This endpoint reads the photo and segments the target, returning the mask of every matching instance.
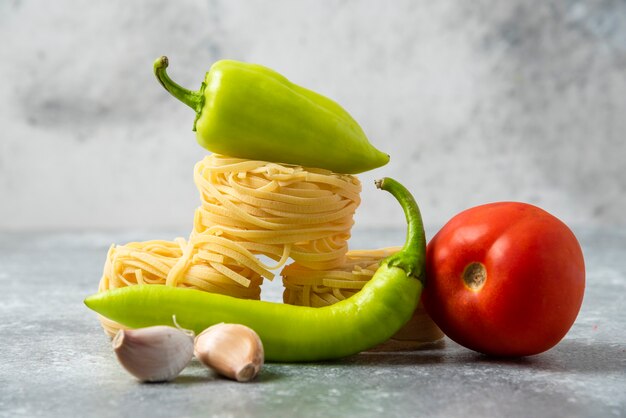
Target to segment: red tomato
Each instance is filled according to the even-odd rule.
[[[562,222],[542,209],[528,204],[512,202],[501,202],[474,207],[454,216],[430,241],[427,248],[426,281],[422,299],[424,307],[433,320],[449,338],[470,349],[490,355],[503,356],[522,356],[540,353],[556,345],[566,334],[574,322],[582,303],[585,284],[585,270],[582,250],[572,231]]]

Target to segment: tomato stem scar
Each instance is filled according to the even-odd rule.
[[[464,270],[463,275],[463,280],[465,285],[472,291],[476,291],[480,290],[483,286],[485,282],[487,277],[487,273],[485,267],[482,263],[478,262],[474,262],[467,265]]]

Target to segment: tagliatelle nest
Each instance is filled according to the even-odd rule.
[[[294,262],[282,271],[285,288],[284,303],[319,307],[338,302],[357,292],[373,275],[381,260],[398,249],[347,251],[355,211],[360,202],[361,184],[355,176],[335,174],[329,171],[234,158],[211,154],[195,165],[194,179],[200,193],[201,204],[195,211],[193,229],[188,239],[179,238],[173,241],[152,240],[112,246],[108,253],[99,287],[100,291],[139,284],[155,284],[185,287],[247,299],[259,299],[263,278],[273,280],[275,271],[282,268],[291,258]],[[441,334],[431,333],[427,338],[416,334],[428,328],[421,325],[413,333],[413,341],[434,340],[441,338]],[[107,334],[112,335],[122,326],[105,318],[100,319]],[[276,262],[273,266],[261,262],[259,256],[268,257]]]

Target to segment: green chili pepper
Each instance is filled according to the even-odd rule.
[[[425,258],[425,236],[419,208],[410,193],[399,183],[389,177],[377,182],[377,186],[393,194],[402,206],[408,223],[407,238],[403,248],[399,252],[383,261],[373,277],[358,293],[336,304],[320,308],[304,307],[263,301],[239,299],[232,297],[195,290],[159,285],[136,285],[99,293],[87,298],[84,303],[91,309],[108,318],[130,327],[135,328],[157,325],[173,325],[173,316],[181,326],[199,333],[208,327],[221,322],[243,324],[255,330],[259,335],[263,343],[267,360],[288,362],[325,360],[343,357],[368,349],[390,338],[410,319],[418,303],[423,285]]]
[[[194,126],[199,144],[210,151],[233,157],[285,163],[327,169],[338,173],[355,174],[385,165],[389,160],[389,156],[376,149],[368,140],[358,123],[337,103],[321,95],[292,83],[271,69],[258,65],[229,60],[219,60],[212,65],[199,91],[190,91],[180,86],[170,79],[166,72],[168,57],[161,57],[154,62],[154,72],[159,81],[171,94],[196,111],[197,115]]]

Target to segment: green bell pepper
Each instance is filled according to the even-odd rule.
[[[159,81],[171,94],[196,111],[197,115],[194,126],[199,144],[210,151],[233,157],[276,162],[326,169],[337,173],[356,174],[385,165],[389,160],[389,156],[374,147],[356,121],[337,103],[321,95],[292,83],[284,77],[271,69],[258,65],[229,60],[218,61],[211,66],[199,91],[190,91],[180,86],[170,79],[166,72],[168,57],[161,57],[154,62],[154,72]]]

